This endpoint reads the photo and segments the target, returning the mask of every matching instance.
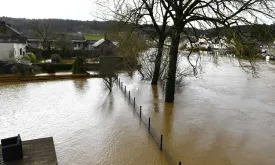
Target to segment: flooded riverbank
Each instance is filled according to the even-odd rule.
[[[72,80],[25,83],[0,84],[0,139],[10,137],[20,133],[23,140],[53,136],[54,140],[59,164],[68,164],[73,165],[80,164],[87,165],[94,164],[98,165],[115,164],[149,164],[147,165],[155,164],[166,165],[167,163],[165,159],[152,139],[148,134],[146,130],[133,113],[131,107],[127,102],[118,89],[114,87],[113,93],[109,94],[101,79],[89,79],[87,80]]]
[[[143,106],[143,111],[147,116],[152,118],[152,125],[156,130],[157,133],[164,135],[164,142],[176,160],[181,160],[183,164],[190,165],[241,165],[245,164],[252,165],[260,164],[271,165],[275,164],[275,158],[273,154],[275,150],[275,64],[264,62],[260,63],[259,78],[254,78],[240,69],[236,64],[232,65],[231,60],[226,58],[219,59],[219,66],[209,62],[204,63],[203,68],[203,74],[201,78],[186,78],[183,87],[177,91],[174,104],[165,104],[162,86],[152,87],[149,82],[140,82],[138,75],[131,78],[121,76],[123,81],[131,91],[131,94],[136,97],[137,103]]]
[[[151,126],[159,136],[163,133],[165,146],[176,161],[181,160],[184,165],[241,165],[245,164],[252,165],[260,164],[269,165],[275,165],[275,159],[273,155],[275,148],[275,64],[264,62],[260,63],[259,78],[254,78],[240,69],[236,64],[232,65],[232,61],[227,58],[220,59],[218,66],[205,57],[202,70],[204,74],[199,78],[187,77],[182,87],[177,90],[175,104],[164,104],[164,94],[161,85],[152,87],[149,82],[141,81],[139,76],[135,75],[131,78],[126,75],[119,75],[123,82],[131,91],[131,95],[136,97],[137,104],[143,106],[142,110],[147,117],[151,117]],[[132,111],[132,107],[119,89],[115,85],[112,95],[106,89],[101,79],[91,79],[87,80],[73,80],[26,83],[0,84],[0,99],[1,103],[0,112],[0,139],[21,133],[23,139],[29,139],[54,136],[58,160],[60,164],[168,164],[143,125]]]

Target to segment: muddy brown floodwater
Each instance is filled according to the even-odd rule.
[[[153,140],[148,134],[145,128],[134,114],[131,107],[118,88],[114,87],[114,91],[110,94],[104,85],[102,79],[91,79],[87,80],[77,80],[55,81],[28,83],[16,83],[0,84],[0,139],[6,138],[20,133],[23,140],[53,136],[57,155],[58,163],[63,165],[131,165],[135,164],[144,165],[167,165],[167,162]]]
[[[202,78],[186,78],[183,87],[177,90],[175,104],[165,104],[162,85],[152,87],[149,82],[140,81],[139,76],[135,75],[131,78],[126,75],[119,75],[123,82],[135,97],[138,105],[142,105],[144,114],[152,119],[152,127],[159,136],[163,133],[165,147],[176,161],[181,160],[183,165],[275,165],[275,65],[268,62],[260,63],[259,78],[256,79],[244,72],[227,58],[220,58],[218,67],[204,57]],[[118,88],[114,87],[113,93],[109,94],[101,79],[53,81],[30,83],[0,84],[0,138],[5,138],[20,133],[23,139],[29,139],[53,136],[55,143],[59,164],[86,165],[104,165],[108,164],[127,165],[139,165],[168,164],[145,128],[133,112],[131,106]]]
[[[202,78],[186,78],[183,87],[177,90],[174,104],[164,104],[164,95],[162,89],[162,85],[152,87],[149,82],[140,82],[140,77],[136,75],[131,78],[125,76],[121,76],[123,82],[127,85],[127,89],[131,89],[131,94],[136,97],[137,103],[143,106],[143,111],[145,115],[152,118],[152,126],[156,131],[158,135],[164,134],[164,143],[175,160],[181,160],[184,165],[275,165],[275,65],[271,62],[260,62],[259,78],[254,78],[250,75],[246,73],[238,67],[236,61],[225,58],[219,59],[218,67],[209,61],[208,57],[204,57],[203,71]]]

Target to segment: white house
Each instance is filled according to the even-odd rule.
[[[207,49],[210,47],[211,47],[212,43],[209,38],[208,38],[205,36],[201,37],[198,39],[198,44],[200,48]]]
[[[226,37],[223,37],[219,38],[214,38],[212,42],[213,42],[212,47],[215,49],[221,50],[222,49],[223,50],[228,48],[230,44],[227,43],[227,38]]]
[[[204,36],[196,39],[192,39],[192,40],[191,42],[187,42],[186,47],[187,49],[196,48],[209,49],[207,48],[211,47],[212,43],[209,39]]]
[[[22,36],[18,31],[13,28],[8,24],[6,22],[0,21],[0,61],[7,61],[12,58],[17,58],[25,55],[26,51],[27,42],[27,38]]]

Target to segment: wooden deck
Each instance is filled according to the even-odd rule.
[[[53,138],[51,137],[47,138],[33,140],[25,141],[22,142],[23,148],[23,154],[24,158],[21,160],[5,163],[3,162],[1,146],[0,144],[0,165],[57,165],[57,159],[54,145]]]

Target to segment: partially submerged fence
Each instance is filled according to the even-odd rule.
[[[163,141],[164,138],[166,138],[162,135],[158,136],[155,130],[152,126],[152,122],[151,117],[148,117],[143,114],[142,110],[142,106],[138,106],[136,98],[131,95],[131,91],[129,90],[127,90],[127,86],[124,84],[123,83],[117,75],[116,80],[116,82],[119,88],[124,94],[127,98],[129,102],[133,107],[134,112],[137,114],[140,119],[147,129],[149,134],[151,135],[153,139],[159,147],[160,151],[162,151],[162,152],[169,164],[174,165],[181,165],[181,162],[176,161],[172,156],[168,149],[165,145]]]

